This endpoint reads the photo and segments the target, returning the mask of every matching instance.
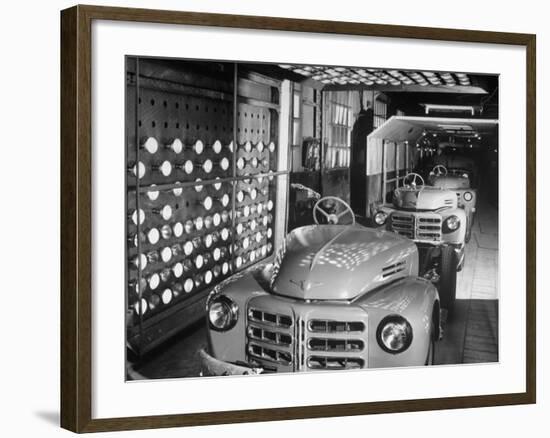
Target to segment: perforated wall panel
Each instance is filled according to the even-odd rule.
[[[168,316],[193,302],[194,297],[203,296],[224,278],[264,259],[273,253],[276,170],[278,112],[272,103],[264,105],[259,101],[238,96],[236,105],[233,90],[236,71],[234,64],[176,62],[129,59],[127,75],[127,203],[128,309],[130,313],[128,338],[140,352],[173,331],[173,327],[150,329]],[[182,327],[194,321],[182,319],[179,323]],[[270,87],[263,84],[256,84],[258,89]],[[262,90],[264,95],[270,95],[269,90]]]

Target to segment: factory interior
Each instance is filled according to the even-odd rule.
[[[126,348],[128,380],[197,377],[201,375],[201,351],[210,348],[206,305],[209,293],[232,276],[273,263],[279,249],[290,231],[314,224],[312,212],[319,195],[340,198],[352,208],[356,223],[369,228],[376,227],[375,216],[381,206],[390,202],[411,172],[422,175],[427,186],[431,168],[442,164],[449,173],[457,161],[471,163],[467,171],[476,199],[463,252],[464,258],[456,273],[456,301],[452,318],[443,311],[440,323],[442,333],[433,353],[433,365],[498,362],[498,238],[498,75],[463,72],[416,71],[379,67],[272,64],[156,58],[126,57],[126,179],[127,231]]]

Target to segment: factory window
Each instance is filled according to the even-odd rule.
[[[376,97],[374,104],[374,118],[373,120],[374,128],[377,128],[383,124],[387,119],[387,104],[384,99],[382,94]]]
[[[350,159],[351,133],[353,121],[352,109],[350,102],[350,92],[345,91],[343,92],[327,92],[325,95],[325,131],[324,144],[325,148],[324,161],[324,169],[344,168],[349,167]]]
[[[295,89],[293,96],[292,118],[293,120],[293,137],[292,146],[300,146],[302,134],[301,123],[301,93],[299,89]]]

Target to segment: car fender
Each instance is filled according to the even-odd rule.
[[[208,337],[209,349],[213,356],[221,360],[231,362],[235,362],[244,360],[245,354],[245,346],[243,341],[246,339],[246,312],[248,300],[256,296],[268,294],[258,280],[261,274],[258,269],[236,274],[223,281],[212,291],[207,302],[208,303],[217,296],[224,295],[236,303],[238,311],[238,317],[235,326],[229,330],[221,332],[209,328],[207,331]],[[209,325],[207,308],[207,324]]]
[[[458,202],[458,207],[463,208],[468,215],[471,211],[473,214],[476,210],[477,198],[477,190],[469,188],[470,189],[456,190]],[[469,192],[472,194],[472,198],[469,202],[464,199],[464,193]]]
[[[424,365],[431,342],[430,334],[432,326],[435,331],[434,336],[439,337],[439,297],[436,287],[430,282],[420,277],[408,277],[366,295],[357,300],[357,304],[366,310],[368,314],[368,327],[370,332],[369,359],[369,367],[390,367],[401,366],[405,364],[413,366]],[[392,354],[383,350],[378,343],[376,335],[378,327],[384,318],[391,315],[399,315],[405,318],[411,325],[413,332],[413,339],[409,348],[404,352],[397,354]]]
[[[463,208],[466,214],[467,221],[466,230],[466,234],[468,233],[468,229],[472,230],[475,215],[476,211],[477,195],[477,189],[467,189],[463,190],[457,191],[458,207]],[[472,196],[472,200],[468,201],[464,199],[464,195],[466,192],[470,192]]]
[[[392,204],[384,204],[379,206],[378,207],[373,214],[375,214],[378,212],[382,212],[386,214],[387,216],[386,222],[384,224],[380,225],[376,224],[373,219],[372,221],[372,226],[375,228],[387,228],[388,226],[388,221],[390,214],[397,210],[394,208]]]
[[[460,221],[460,225],[458,229],[452,232],[443,232],[442,237],[442,241],[448,243],[459,245],[464,244],[465,240],[466,229],[467,223],[467,214],[463,208],[458,208],[454,209],[449,209],[440,211],[442,218],[442,226],[444,226],[446,219],[453,215],[458,217]]]

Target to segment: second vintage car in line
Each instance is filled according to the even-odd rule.
[[[420,273],[431,279],[438,287],[442,307],[447,310],[449,317],[453,314],[456,297],[456,287],[457,271],[462,269],[465,257],[465,243],[467,218],[464,209],[459,207],[456,194],[451,191],[436,187],[426,186],[423,178],[418,173],[408,173],[403,180],[403,186],[394,190],[392,203],[380,205],[373,217],[374,226],[387,229],[412,240],[417,246],[420,256]]]

